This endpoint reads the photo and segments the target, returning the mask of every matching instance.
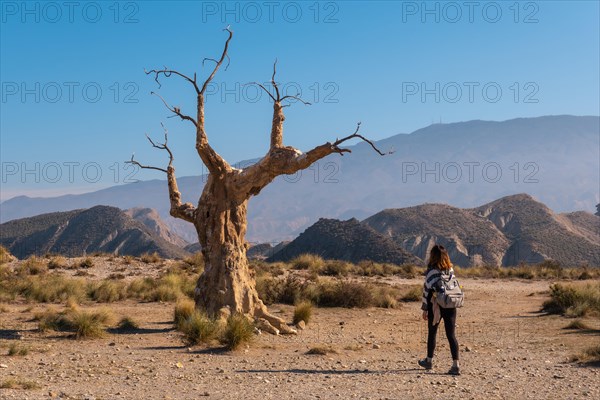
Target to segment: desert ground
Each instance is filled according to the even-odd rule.
[[[18,300],[5,303],[0,314],[0,382],[19,382],[20,387],[0,389],[1,399],[183,399],[420,399],[424,398],[505,399],[555,399],[600,398],[600,367],[570,362],[572,356],[600,342],[600,321],[596,318],[584,318],[589,330],[565,330],[569,318],[539,313],[542,305],[548,297],[549,280],[491,279],[470,278],[461,280],[466,292],[466,305],[458,313],[458,338],[460,343],[462,376],[446,376],[451,360],[444,332],[440,329],[434,369],[426,372],[418,367],[417,360],[425,355],[426,323],[421,319],[420,302],[403,303],[399,308],[369,308],[365,309],[317,308],[309,324],[295,335],[258,334],[250,345],[231,352],[216,346],[186,346],[173,326],[174,303],[126,300],[107,304],[83,303],[82,309],[109,308],[118,317],[129,316],[139,323],[139,330],[128,331],[109,330],[105,338],[74,340],[67,332],[38,332],[34,314],[46,309],[49,305]],[[399,287],[421,283],[421,279],[407,279],[392,276],[376,278],[380,282]],[[292,321],[293,306],[274,304],[269,309],[287,320]],[[8,348],[15,342],[30,349],[26,355],[8,356]],[[90,270],[90,276],[103,277],[111,273],[95,267]],[[315,347],[332,350],[324,355],[306,354]]]

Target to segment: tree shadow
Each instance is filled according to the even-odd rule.
[[[282,373],[305,374],[312,374],[335,375],[343,375],[372,374],[380,374],[384,372],[391,372],[389,371],[380,371],[364,369],[364,370],[357,369],[349,370],[327,370],[305,369],[291,368],[293,369],[263,369],[241,370],[237,370],[234,372],[243,373]]]
[[[20,340],[22,336],[21,332],[32,332],[36,331],[35,329],[25,330],[21,329],[17,330],[13,329],[0,329],[0,339],[11,340]]]
[[[170,332],[176,329],[172,327],[168,328],[160,328],[156,329],[150,328],[122,328],[116,327],[118,328],[108,328],[106,332],[113,334],[117,334],[121,335],[126,334],[154,334],[165,333]]]
[[[591,335],[600,335],[600,329],[595,329],[591,328],[587,329],[574,329],[564,328],[562,329],[569,330],[568,332],[564,332],[564,334],[568,334],[570,335],[574,334]]]

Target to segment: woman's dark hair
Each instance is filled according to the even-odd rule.
[[[434,245],[430,251],[430,255],[428,263],[428,267],[429,267],[447,270],[451,268],[452,266],[448,253],[444,246],[440,245]]]

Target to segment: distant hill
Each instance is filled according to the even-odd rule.
[[[363,223],[389,237],[405,249],[425,260],[434,243],[443,244],[448,250],[452,260],[456,265],[469,266],[486,264],[508,266],[523,263],[538,263],[549,259],[557,261],[564,265],[588,265],[600,266],[600,218],[590,213],[584,212],[557,214],[527,194],[519,194],[504,197],[479,207],[471,209],[464,209],[438,204],[429,204],[413,207],[385,210],[366,219]]]
[[[503,261],[503,265],[514,265],[520,262],[538,262],[548,259],[556,260],[564,265],[574,265],[587,264],[600,266],[600,236],[594,233],[597,229],[600,218],[588,213],[556,214],[546,206],[526,194],[521,194],[502,198],[472,210],[477,214],[490,220],[504,235],[510,242],[510,246],[506,252]]]
[[[151,253],[156,252],[164,257],[173,258],[183,257],[188,253],[157,235],[140,222],[135,220],[129,215],[117,208],[106,206],[97,206],[89,209],[43,214],[38,216],[10,221],[0,225],[0,243],[18,258],[24,258],[32,254],[41,255],[48,253],[56,253],[68,256],[80,256],[97,252],[104,252],[122,255],[131,255],[138,256],[144,253]]]
[[[406,250],[424,260],[428,258],[429,251],[435,243],[444,245],[448,249],[451,259],[458,265],[500,265],[509,246],[509,242],[491,221],[472,212],[447,205],[439,204],[426,204],[413,207],[384,210],[366,219],[364,223],[376,231],[389,237],[399,244]]]
[[[126,214],[145,225],[149,230],[153,232],[161,238],[179,247],[184,248],[190,243],[171,231],[168,227],[162,220],[156,210],[148,208],[134,208],[125,210],[125,214]]]
[[[444,124],[434,124],[409,134],[400,134],[375,142],[383,151],[394,150],[393,154],[381,158],[365,142],[350,146],[352,153],[345,156],[332,155],[292,177],[280,177],[249,202],[247,239],[253,242],[274,242],[293,238],[321,217],[345,219],[353,217],[363,219],[383,209],[395,209],[427,203],[448,203],[463,208],[472,208],[510,194],[528,192],[557,212],[581,210],[593,211],[599,200],[600,169],[598,162],[598,150],[600,146],[600,117],[559,115],[531,118],[521,118],[498,122],[481,120]],[[137,207],[155,208],[170,230],[190,242],[198,241],[192,224],[169,217],[169,204],[166,180],[152,180],[107,188],[91,193],[50,198],[30,198],[22,196],[0,203],[0,222],[44,213],[92,207],[101,203],[125,209]],[[184,201],[197,202],[205,181],[202,176],[178,178]],[[124,160],[130,154],[122,154]],[[324,136],[323,141],[333,138]]]
[[[307,229],[295,239],[269,258],[268,261],[288,261],[302,254],[309,253],[319,255],[326,259],[335,259],[356,262],[367,260],[399,264],[410,263],[423,263],[417,257],[404,250],[390,239],[382,235],[355,219],[344,221],[323,218]]]

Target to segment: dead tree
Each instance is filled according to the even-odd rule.
[[[153,147],[167,151],[169,162],[166,169],[141,164],[132,157],[129,162],[142,168],[159,170],[167,174],[171,216],[193,223],[196,229],[205,263],[205,268],[198,280],[195,292],[195,300],[197,308],[204,310],[212,317],[224,316],[236,312],[252,317],[265,329],[274,333],[295,333],[283,320],[268,313],[267,309],[257,294],[254,277],[246,257],[247,244],[245,240],[247,225],[247,207],[250,196],[256,195],[279,175],[291,174],[307,168],[314,162],[333,153],[342,155],[350,150],[339,146],[350,139],[359,138],[370,144],[377,153],[383,155],[372,142],[359,134],[360,122],[352,134],[337,140],[320,145],[305,153],[283,144],[284,102],[293,99],[303,101],[295,96],[282,96],[275,80],[276,68],[275,62],[271,79],[274,93],[270,93],[263,85],[253,82],[268,94],[273,102],[273,114],[269,150],[261,160],[243,169],[234,168],[211,147],[205,128],[205,90],[227,57],[228,48],[233,32],[227,28],[228,37],[219,59],[204,59],[215,64],[211,73],[200,87],[195,74],[191,77],[167,68],[145,72],[149,75],[153,75],[160,87],[159,78],[175,75],[189,82],[197,94],[197,108],[195,117],[183,113],[180,108],[171,106],[157,94],[174,116],[193,125],[196,131],[196,151],[208,170],[208,177],[197,206],[190,203],[182,203],[175,173],[173,153],[168,146],[166,129],[164,143],[157,143],[148,138]]]

